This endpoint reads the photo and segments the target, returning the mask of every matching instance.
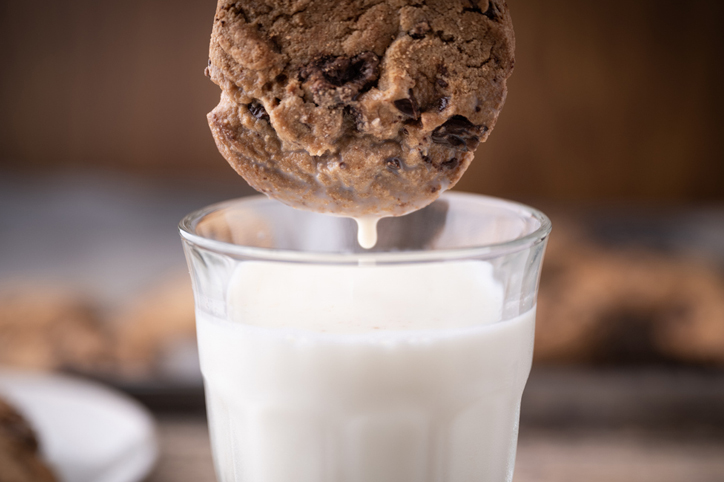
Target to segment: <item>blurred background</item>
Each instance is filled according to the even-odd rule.
[[[541,283],[535,365],[524,400],[516,481],[724,481],[724,256],[724,3],[717,0],[631,0],[622,4],[567,0],[510,0],[509,5],[516,29],[517,57],[506,104],[495,130],[456,189],[509,198],[539,206],[552,217],[554,228]],[[209,203],[254,193],[218,154],[204,117],[218,102],[219,89],[203,75],[215,2],[196,0],[63,1],[46,3],[0,1],[0,365],[78,373],[123,390],[152,409],[159,424],[162,459],[149,480],[212,480],[200,381],[194,346],[193,305],[176,225],[182,216]]]

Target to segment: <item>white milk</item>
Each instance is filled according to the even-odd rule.
[[[376,217],[370,216],[368,217],[363,217],[353,218],[357,224],[358,232],[357,241],[360,246],[365,249],[371,249],[376,245],[378,236],[377,235],[377,225],[381,217]]]
[[[511,480],[517,435],[520,400],[531,365],[534,329],[534,311],[501,323],[502,289],[493,279],[491,265],[478,261],[388,266],[316,266],[254,262],[241,263],[228,286],[228,320],[215,318],[202,311],[197,312],[198,336],[217,475],[222,482],[500,482]]]

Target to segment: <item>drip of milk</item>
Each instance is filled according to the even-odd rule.
[[[215,464],[219,482],[430,482],[511,481],[521,396],[531,366],[534,328],[534,310],[502,322],[503,288],[494,278],[492,265],[481,260],[410,265],[334,266],[253,262],[241,262],[229,282],[224,320],[198,308],[197,325],[202,372],[204,376]]]
[[[356,221],[358,229],[358,234],[357,238],[360,246],[365,249],[371,249],[377,244],[377,225],[381,217],[365,216],[367,217],[352,218]]]

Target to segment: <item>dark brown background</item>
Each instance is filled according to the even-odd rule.
[[[459,185],[459,189],[524,199],[534,198],[561,201],[700,201],[724,199],[724,2],[716,0],[632,0],[612,3],[581,0],[510,0],[517,36],[517,61],[506,106],[491,140],[479,149],[478,158]],[[235,176],[217,152],[203,117],[218,101],[218,89],[203,76],[215,2],[211,0],[144,0],[28,2],[0,0],[0,166],[15,170],[75,167],[101,167],[165,177],[224,177]]]

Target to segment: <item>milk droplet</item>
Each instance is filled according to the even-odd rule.
[[[354,218],[358,227],[358,234],[357,238],[360,246],[365,249],[371,249],[377,244],[377,224],[380,218],[381,217],[361,217],[359,218]]]

